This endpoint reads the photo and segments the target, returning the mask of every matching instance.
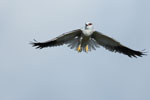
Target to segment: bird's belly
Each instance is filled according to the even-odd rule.
[[[94,30],[82,30],[82,31],[85,36],[89,36],[92,35],[93,31]]]
[[[82,38],[81,42],[81,46],[83,46],[87,45],[90,38],[90,36],[85,36],[85,34]]]

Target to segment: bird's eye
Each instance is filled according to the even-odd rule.
[[[87,24],[90,25],[92,25],[92,23]]]

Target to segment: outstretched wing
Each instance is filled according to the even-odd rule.
[[[94,39],[95,39],[96,42],[100,45],[104,47],[109,50],[109,51],[122,53],[129,56],[130,57],[135,57],[140,56],[141,58],[142,55],[146,55],[142,52],[133,50],[125,46],[124,46],[117,41],[107,36],[102,34],[102,33],[95,31],[92,35],[91,37]]]
[[[79,29],[75,30],[74,30],[70,32],[66,33],[63,34],[51,40],[44,42],[35,42],[37,41],[30,43],[37,48],[40,48],[41,49],[46,47],[59,46],[69,42],[70,41],[76,37],[79,37],[82,33],[83,32]]]

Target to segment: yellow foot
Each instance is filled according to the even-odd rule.
[[[88,51],[88,45],[86,45],[85,50],[87,53]]]
[[[77,49],[78,52],[81,52],[82,51],[81,46],[80,44]]]

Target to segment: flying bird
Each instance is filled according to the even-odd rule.
[[[85,27],[82,29],[78,29],[71,31],[67,33],[65,33],[55,38],[45,42],[37,42],[35,39],[35,42],[31,42],[32,46],[33,46],[40,49],[48,47],[60,46],[64,44],[66,44],[72,49],[74,49],[79,52],[85,51],[83,52],[86,52],[93,50],[91,49],[95,50],[99,47],[102,46],[108,50],[114,52],[116,52],[124,54],[130,57],[138,57],[136,56],[142,57],[144,54],[145,56],[144,52],[134,50],[127,47],[123,45],[117,41],[112,38],[105,35],[100,32],[94,30],[93,24],[91,22],[87,22],[86,24],[85,22]]]

